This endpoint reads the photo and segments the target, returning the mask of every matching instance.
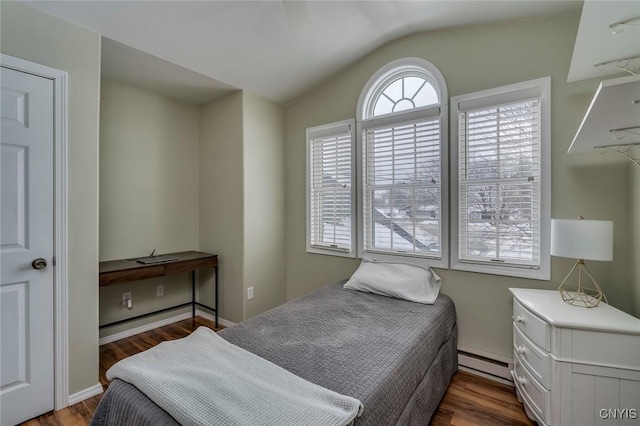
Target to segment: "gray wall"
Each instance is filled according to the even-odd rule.
[[[68,236],[69,376],[69,392],[72,394],[98,384],[98,167],[98,147],[100,76],[100,35],[42,13],[22,4],[12,1],[0,1],[1,52],[13,56],[68,72],[68,141],[69,145],[68,162],[69,172],[68,195],[69,232]]]
[[[142,256],[156,248],[158,253],[197,249],[220,254],[220,317],[236,323],[283,303],[286,299],[285,265],[284,178],[284,107],[249,93],[239,91],[204,106],[189,105],[152,93],[106,80],[102,86],[101,139],[101,186],[100,259],[109,260]],[[177,275],[102,288],[100,295],[100,323],[107,323],[189,301],[191,293],[188,274]],[[183,308],[103,329],[99,335],[103,337],[189,311]],[[202,269],[199,273],[198,300],[213,306],[213,271]],[[133,310],[122,306],[122,294],[125,290],[133,293]],[[155,297],[158,284],[165,284],[165,297]],[[254,287],[254,300],[246,300],[246,288]]]
[[[243,92],[237,91],[200,109],[200,155],[199,159],[200,177],[200,213],[199,226],[201,250],[218,254],[220,262],[220,315],[229,321],[238,322],[244,320],[243,275],[244,231],[243,158]],[[210,274],[202,273],[201,288],[203,297],[209,299],[204,286],[209,287],[212,279]]]
[[[202,250],[219,253],[221,257],[220,291],[220,314],[225,319],[238,322],[283,303],[286,299],[285,272],[284,203],[284,107],[243,91],[239,91],[202,108],[200,118],[200,241]],[[210,277],[203,273],[205,287],[201,287],[201,296],[208,299],[211,286],[207,285]],[[246,300],[246,289],[254,286],[254,299]]]
[[[109,81],[103,81],[101,87],[100,133],[100,261],[146,256],[155,248],[157,254],[199,249],[199,201],[199,107],[177,101],[146,91]],[[191,300],[190,282],[187,273],[172,276],[105,287],[100,290],[100,324],[108,323]],[[150,321],[140,321],[102,329],[100,333],[101,337]],[[133,309],[122,307],[122,293],[126,291],[132,291]],[[156,287],[159,283],[165,285],[165,296],[156,297]],[[164,315],[177,315],[175,311]]]
[[[632,222],[631,227],[632,242],[631,247],[631,255],[632,275],[630,284],[632,289],[633,313],[635,316],[640,318],[640,166],[631,163],[631,183],[630,187],[631,213]]]
[[[254,299],[245,301],[244,319],[251,317],[286,302],[285,249],[285,211],[284,126],[284,107],[243,91],[243,114],[244,142],[243,154],[244,186],[244,292],[249,287],[254,287]]]
[[[354,117],[358,98],[365,83],[380,67],[395,59],[414,56],[427,59],[437,66],[445,77],[450,97],[458,95],[547,76],[552,76],[552,218],[571,218],[580,215],[593,219],[615,220],[615,262],[594,262],[589,266],[601,283],[612,304],[626,311],[632,309],[629,296],[630,266],[630,216],[628,167],[612,157],[590,154],[570,156],[566,152],[597,85],[597,79],[567,85],[566,80],[579,18],[578,13],[560,16],[516,22],[468,27],[440,31],[419,33],[391,42],[354,63],[296,101],[286,109],[286,142],[287,198],[286,202],[287,234],[287,298],[291,299],[348,276],[356,269],[359,260],[305,253],[305,128]],[[572,265],[572,260],[552,258],[552,282],[539,281],[438,269],[443,279],[442,291],[452,297],[456,303],[460,330],[459,346],[483,354],[511,358],[511,303],[509,287],[556,289]]]

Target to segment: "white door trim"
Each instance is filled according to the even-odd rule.
[[[1,53],[0,64],[5,67],[53,80],[54,86],[54,254],[55,258],[54,267],[54,382],[55,386],[54,397],[55,410],[59,410],[68,406],[69,391],[68,356],[68,189],[68,88],[68,73],[60,70],[7,55]]]

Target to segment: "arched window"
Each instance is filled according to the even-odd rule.
[[[433,64],[420,58],[405,58],[391,62],[374,74],[364,87],[358,103],[357,118],[358,124],[359,198],[362,202],[358,205],[360,253],[383,260],[394,259],[388,256],[406,256],[419,259],[424,265],[448,267],[447,181],[447,89],[443,76]]]
[[[367,119],[383,115],[405,111],[440,104],[440,100],[444,98],[446,105],[446,86],[441,74],[433,65],[426,61],[415,58],[408,58],[392,62],[378,71],[366,85],[360,99],[358,115],[362,119]],[[432,68],[437,74],[433,74],[426,68]]]
[[[432,84],[425,79],[419,76],[407,75],[403,75],[395,79],[384,88],[373,104],[373,110],[371,116],[378,116],[391,113],[404,111],[439,103],[438,96]]]

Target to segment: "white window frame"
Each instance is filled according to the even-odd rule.
[[[355,122],[354,118],[318,126],[312,127],[306,129],[306,252],[311,253],[344,257],[355,258],[357,253],[356,200],[357,193],[356,186],[357,182],[356,177],[356,164],[355,157],[356,153]],[[311,147],[312,136],[320,134],[330,135],[334,132],[337,134],[348,125],[351,138],[351,207],[350,211],[351,217],[351,246],[350,250],[338,248],[324,247],[312,244],[311,237]]]
[[[441,268],[449,268],[449,208],[448,151],[449,147],[447,127],[448,119],[448,95],[445,79],[437,67],[428,61],[420,58],[401,58],[387,64],[378,70],[366,83],[361,93],[357,107],[357,130],[356,159],[357,165],[357,201],[358,257],[365,257],[379,261],[404,263]],[[440,235],[441,253],[440,258],[423,256],[410,253],[384,253],[365,250],[365,239],[363,201],[363,189],[364,185],[363,166],[364,143],[363,134],[366,129],[384,124],[398,124],[412,119],[433,117],[436,113],[440,115],[440,160],[441,174],[440,185],[441,231]],[[384,89],[391,81],[413,70],[418,70],[419,76],[426,79],[433,87],[438,95],[439,103],[406,111],[387,114],[365,119],[373,109],[373,103]]]
[[[451,215],[452,219],[451,236],[451,259],[452,269],[457,270],[550,281],[550,240],[551,204],[551,76],[528,81],[453,97],[451,101],[451,158],[452,162],[451,177]],[[459,258],[459,157],[459,131],[460,103],[472,103],[481,106],[496,105],[514,100],[526,99],[533,91],[541,98],[540,107],[540,191],[540,264],[538,268],[522,267],[510,265],[462,261]]]

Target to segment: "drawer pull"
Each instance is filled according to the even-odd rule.
[[[526,348],[523,346],[517,346],[516,348],[516,352],[521,355],[524,355],[526,352]]]
[[[525,318],[519,315],[516,318],[516,322],[524,324],[525,320],[523,319]]]
[[[524,377],[518,376],[517,377],[518,383],[519,383],[523,386],[525,386],[527,381],[526,380]]]

